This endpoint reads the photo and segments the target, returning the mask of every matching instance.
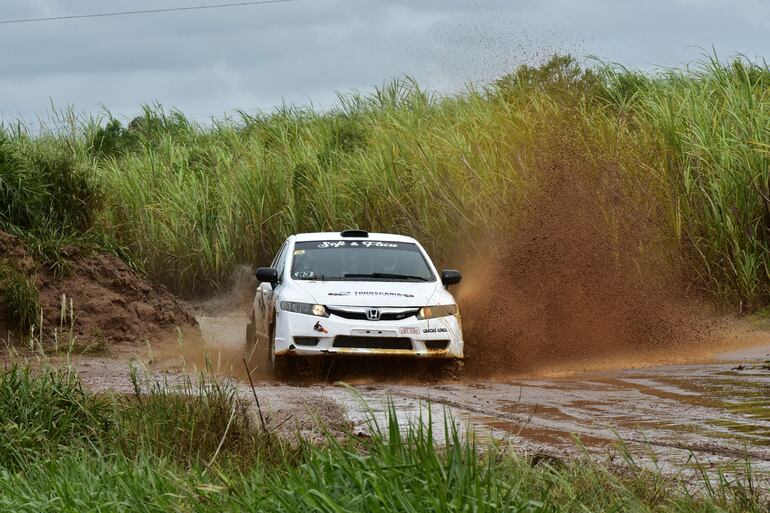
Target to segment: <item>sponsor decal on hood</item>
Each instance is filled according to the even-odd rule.
[[[369,291],[356,291],[352,292],[344,291],[342,292],[329,292],[328,295],[331,296],[351,296],[349,295],[358,296],[389,296],[409,298],[415,298],[414,294],[403,293],[399,292],[391,292]]]
[[[358,283],[354,284],[342,281],[299,281],[293,281],[293,285],[303,290],[311,296],[316,303],[343,306],[392,307],[421,307],[426,305],[439,287],[438,282],[417,283],[411,282],[386,282]]]
[[[415,297],[414,294],[403,293],[399,292],[392,292],[370,291],[355,291],[353,294],[356,296],[394,296],[411,298]]]

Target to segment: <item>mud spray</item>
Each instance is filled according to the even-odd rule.
[[[478,258],[465,269],[464,283],[458,290],[466,340],[467,372],[472,377],[532,374],[553,374],[703,359],[707,353],[741,344],[734,323],[718,315],[689,287],[674,240],[667,239],[664,215],[656,198],[653,184],[622,173],[618,164],[586,153],[561,132],[546,139],[531,168],[531,189],[509,211],[504,232],[484,235],[495,250],[492,257]]]
[[[243,360],[251,361],[249,368],[254,379],[269,379],[271,375],[264,362],[257,362],[252,353],[255,348],[247,346],[245,333],[257,284],[253,270],[245,266],[240,266],[234,271],[229,289],[225,294],[203,300],[193,301],[189,305],[198,323],[198,328],[181,331],[158,344],[153,349],[152,359],[155,368],[161,367],[170,370],[178,370],[183,368],[189,371],[208,370],[240,379],[247,380],[248,376]]]

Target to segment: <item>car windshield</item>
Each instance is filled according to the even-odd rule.
[[[416,244],[399,242],[360,240],[349,240],[298,242],[294,246],[291,275],[294,280],[339,280],[362,281],[400,281],[423,282],[436,281],[432,271]]]

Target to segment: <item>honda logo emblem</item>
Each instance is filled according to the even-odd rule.
[[[380,319],[381,314],[380,310],[375,308],[371,308],[366,310],[366,316],[368,320],[375,321]]]

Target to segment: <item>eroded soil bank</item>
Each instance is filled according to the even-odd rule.
[[[59,248],[59,269],[54,269],[37,261],[18,237],[0,231],[0,259],[27,279],[37,292],[43,327],[42,338],[39,329],[34,337],[46,349],[55,343],[62,346],[72,345],[81,350],[104,353],[132,352],[138,345],[163,339],[177,328],[185,329],[194,327],[196,322],[188,307],[162,286],[152,283],[137,273],[115,255],[104,253],[90,253],[75,247]],[[9,319],[12,306],[0,299],[0,340],[19,337],[18,330]],[[4,297],[4,286],[0,279],[0,298]]]

